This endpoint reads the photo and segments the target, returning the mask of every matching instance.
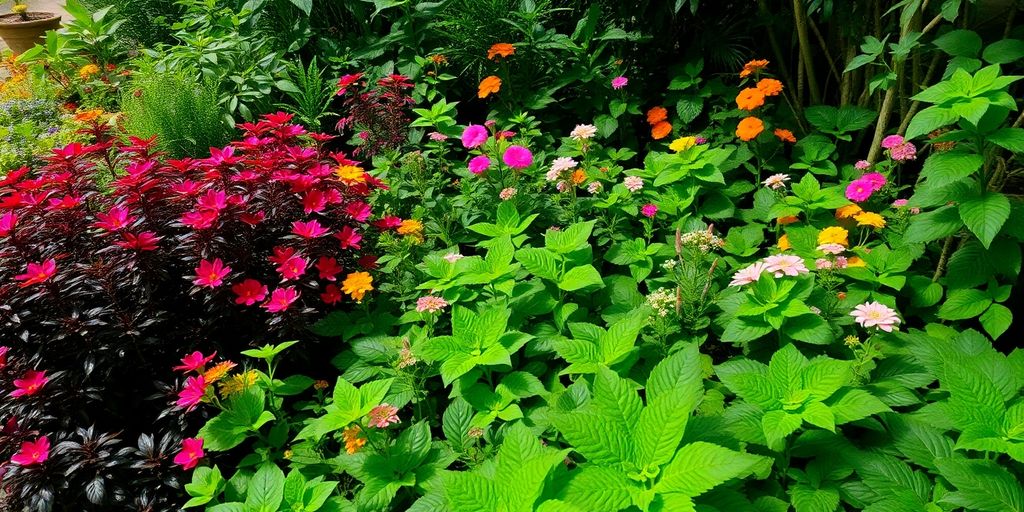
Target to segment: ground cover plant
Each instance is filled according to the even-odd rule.
[[[73,142],[29,150],[0,180],[0,502],[14,510],[403,511],[424,512],[759,511],[1024,511],[1024,351],[1020,346],[1022,199],[1024,29],[1015,21],[1022,6],[956,1],[740,3],[640,2],[630,11],[613,2],[189,2],[71,9],[76,21],[21,58],[26,68],[0,92],[30,79],[44,85]],[[140,11],[168,12],[167,30],[139,38]]]

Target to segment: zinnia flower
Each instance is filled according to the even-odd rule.
[[[866,160],[859,160],[854,164],[854,168],[858,170],[865,170],[869,169],[871,164]]]
[[[751,60],[745,64],[739,75],[742,78],[746,77],[750,75],[758,72],[769,64],[769,60]]]
[[[755,117],[746,117],[739,122],[735,133],[742,141],[750,141],[757,137],[764,129],[764,125],[762,121]]]
[[[781,81],[770,78],[764,78],[757,82],[756,87],[764,96],[768,97],[775,96],[781,93],[783,89],[783,85]]]
[[[740,91],[735,100],[738,108],[742,110],[753,110],[764,105],[765,96],[761,91],[756,88],[747,88]]]
[[[25,396],[32,396],[38,393],[49,380],[46,376],[46,371],[28,370],[21,379],[14,379],[13,383],[15,390],[8,395],[15,398]]]
[[[772,272],[775,277],[790,276],[795,276],[809,272],[804,263],[801,257],[793,255],[773,255],[764,259],[765,271]]]
[[[587,191],[591,194],[595,194],[599,192],[601,190],[602,186],[603,185],[599,182],[595,181],[590,183],[587,187]]]
[[[855,204],[851,204],[838,208],[835,213],[835,219],[842,219],[851,218],[858,213],[859,213],[863,210],[857,205]]]
[[[886,177],[880,173],[875,172],[871,173],[867,173],[861,176],[860,178],[869,184],[873,189],[875,191],[879,190],[884,187],[887,182]]]
[[[883,139],[881,143],[881,147],[885,149],[891,149],[901,145],[905,142],[905,139],[901,136],[897,134],[887,136]]]
[[[464,130],[461,136],[461,140],[464,147],[470,149],[475,148],[485,143],[489,135],[487,128],[481,125],[469,124]]]
[[[871,212],[862,212],[853,217],[859,226],[869,226],[875,228],[883,228],[886,224],[885,219],[879,214]]]
[[[505,58],[509,57],[515,53],[515,49],[513,45],[509,43],[494,43],[488,51],[487,58],[494,61],[498,56]]]
[[[649,203],[641,207],[641,212],[645,217],[652,218],[656,215],[658,209],[656,205]]]
[[[320,278],[332,282],[336,280],[336,276],[341,273],[343,269],[335,258],[325,256],[321,256],[315,266],[317,269]]]
[[[623,76],[617,76],[611,80],[611,85],[613,89],[618,90],[624,88],[628,83],[628,78]]]
[[[855,307],[850,314],[854,317],[856,322],[865,328],[876,327],[881,330],[887,332],[892,332],[901,322],[895,310],[876,301],[861,304]]]
[[[668,136],[671,132],[673,128],[671,124],[666,121],[661,121],[654,125],[651,129],[651,135],[654,140],[659,140]]]
[[[176,405],[180,408],[185,408],[187,413],[196,407],[202,400],[206,393],[207,383],[202,375],[187,377],[184,387],[178,394],[178,398]]]
[[[558,157],[552,162],[550,171],[556,176],[564,171],[575,168],[578,164],[575,160],[570,157]],[[550,177],[548,181],[554,181]]]
[[[523,169],[530,166],[533,161],[533,156],[529,149],[516,145],[512,145],[506,149],[502,157],[503,162],[508,166],[514,169]]]
[[[623,181],[624,186],[631,192],[636,192],[642,189],[644,185],[643,179],[639,177],[635,176],[627,176]]]
[[[198,286],[213,288],[219,287],[223,283],[223,279],[231,273],[231,268],[225,265],[221,259],[217,258],[212,262],[205,260],[201,260],[195,271],[196,276],[192,283]]]
[[[818,235],[817,242],[819,245],[824,244],[838,244],[844,247],[849,246],[848,235],[848,231],[842,227],[834,226],[830,226],[822,230]]]
[[[424,227],[422,222],[416,219],[407,219],[402,221],[401,225],[397,228],[396,232],[400,235],[409,236],[420,239],[422,240]]]
[[[848,185],[845,194],[847,199],[857,202],[863,202],[870,198],[874,191],[873,185],[869,182],[861,178],[853,181]]]
[[[827,243],[821,243],[816,249],[826,254],[835,255],[842,254],[846,249],[845,245],[838,243],[829,242]]]
[[[172,368],[172,370],[186,372],[195,371],[202,372],[206,364],[213,360],[217,353],[215,352],[209,356],[205,356],[199,351],[195,351],[181,359],[182,365],[177,366]]]
[[[98,65],[91,63],[84,65],[79,69],[79,75],[82,80],[88,80],[91,76],[99,73],[100,69]]]
[[[586,124],[576,125],[574,129],[570,132],[570,136],[573,140],[580,141],[587,140],[593,137],[597,133],[597,129],[594,125]]]
[[[416,311],[421,313],[426,312],[434,313],[442,310],[450,304],[443,298],[431,295],[424,296],[417,299]]]
[[[52,258],[40,263],[28,263],[25,274],[16,275],[14,279],[21,282],[18,287],[24,288],[35,284],[39,284],[48,281],[56,272],[56,260]]]
[[[11,457],[11,462],[20,466],[29,466],[43,463],[47,460],[49,455],[50,443],[47,436],[41,436],[33,442],[27,440],[21,444],[20,451]]]
[[[399,423],[401,421],[397,415],[398,409],[390,404],[384,403],[372,409],[368,415],[368,422],[369,426],[377,428],[385,428],[390,425]]]
[[[470,172],[477,175],[481,174],[487,169],[491,166],[491,160],[488,156],[484,155],[478,155],[470,160],[468,166]]]
[[[789,129],[775,128],[773,132],[776,137],[780,140],[784,142],[795,143],[796,139],[792,131],[788,130]]]
[[[257,280],[253,279],[246,279],[243,282],[233,285],[231,289],[236,295],[235,303],[250,306],[260,302],[264,300],[268,292],[268,288]]]
[[[274,290],[271,294],[270,298],[262,307],[271,313],[279,313],[287,310],[300,296],[299,292],[293,287],[283,287]]]
[[[648,110],[647,115],[647,122],[651,125],[655,125],[659,123],[667,120],[668,111],[663,107],[659,106],[655,106]]]
[[[496,76],[492,75],[483,79],[480,83],[478,89],[478,98],[483,99],[492,94],[498,93],[502,84],[502,80]]]
[[[338,178],[339,180],[348,185],[363,183],[366,181],[366,174],[363,168],[355,165],[340,165],[335,169],[334,173]]]
[[[364,298],[365,293],[374,289],[372,285],[373,280],[369,273],[365,272],[355,272],[348,275],[342,284],[342,291],[351,296],[355,301],[360,301]]]
[[[759,261],[754,263],[747,267],[738,271],[734,274],[729,286],[741,286],[758,281],[761,275],[766,269],[765,263]]]
[[[199,461],[204,457],[203,445],[204,441],[202,438],[187,438],[182,441],[182,447],[180,452],[174,457],[173,462],[176,464],[181,465],[184,470],[188,470],[197,466]]]
[[[785,251],[791,249],[792,247],[787,234],[785,234],[780,237],[778,241],[777,246],[781,251]]]
[[[780,173],[772,175],[765,179],[762,183],[764,186],[773,190],[777,190],[785,187],[787,182],[791,179],[787,174]]]

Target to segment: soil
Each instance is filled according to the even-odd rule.
[[[0,24],[7,25],[12,25],[25,22],[26,21],[35,21],[53,18],[57,14],[48,12],[28,12],[26,14],[29,20],[25,20],[18,14],[11,13],[9,14],[0,15]]]

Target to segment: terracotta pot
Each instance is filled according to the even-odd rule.
[[[13,13],[0,15],[0,36],[14,54],[18,55],[31,48],[36,44],[43,42],[43,37],[46,31],[60,28],[61,16],[47,12],[28,12],[29,21],[23,21],[20,14]]]

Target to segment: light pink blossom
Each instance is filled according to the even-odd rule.
[[[624,186],[631,192],[636,192],[642,189],[644,185],[643,179],[639,177],[635,176],[627,176],[623,182]]]
[[[856,322],[865,328],[876,327],[881,330],[887,332],[892,332],[901,322],[895,310],[876,301],[857,305],[850,314],[854,317]]]
[[[761,275],[766,269],[764,262],[758,261],[740,270],[734,274],[729,286],[741,286],[758,281]]]
[[[416,311],[421,313],[425,312],[434,313],[442,310],[450,304],[443,298],[431,295],[424,296],[417,299]]]
[[[390,404],[383,403],[372,409],[368,415],[368,420],[369,426],[377,428],[385,428],[390,425],[402,422],[397,415],[398,409]]]
[[[780,254],[767,257],[764,261],[766,271],[772,272],[775,277],[790,276],[796,276],[809,272],[804,263],[803,259],[795,255],[784,255]]]
[[[786,182],[790,181],[791,178],[786,174],[779,173],[770,176],[763,181],[763,185],[773,190],[777,190],[786,186]]]

